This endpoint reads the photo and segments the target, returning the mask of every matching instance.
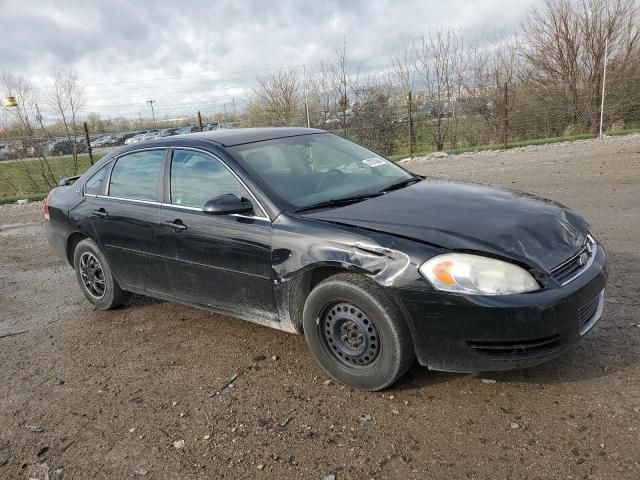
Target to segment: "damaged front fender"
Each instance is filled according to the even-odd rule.
[[[413,242],[395,239],[391,240],[396,245],[385,245],[383,240],[391,238],[361,229],[336,226],[329,230],[326,223],[309,220],[301,230],[299,220],[293,225],[286,216],[282,216],[273,224],[273,261],[276,301],[284,329],[300,331],[302,311],[306,297],[313,285],[314,275],[318,272],[326,273],[335,270],[351,271],[365,275],[384,287],[403,285],[421,280],[418,273],[418,266],[425,258],[425,245],[412,246]],[[415,256],[410,255],[415,248]]]

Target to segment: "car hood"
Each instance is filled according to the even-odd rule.
[[[510,258],[542,271],[549,271],[576,253],[584,245],[589,225],[576,213],[557,203],[529,193],[485,185],[432,179],[427,179],[413,185],[361,202],[337,208],[305,213],[305,217],[380,231],[424,242],[451,250],[476,251]]]

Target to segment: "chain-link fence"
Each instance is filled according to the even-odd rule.
[[[21,164],[10,177],[0,168],[0,195],[28,195],[46,191],[54,178],[78,173],[89,164],[84,155],[92,148],[100,155],[107,148],[121,145],[137,134],[142,140],[157,135],[224,128],[260,126],[309,126],[326,130],[345,136],[393,159],[439,151],[455,151],[494,148],[563,139],[587,138],[598,135],[602,105],[603,134],[616,134],[640,130],[640,77],[618,75],[614,72],[606,79],[602,103],[602,83],[576,83],[572,85],[527,80],[480,88],[458,88],[445,91],[415,89],[410,92],[402,92],[399,87],[389,83],[352,89],[347,98],[324,105],[311,94],[306,99],[300,95],[289,111],[275,115],[273,111],[255,106],[234,114],[199,116],[200,111],[178,121],[137,119],[130,124],[90,124],[86,133],[79,124],[75,133],[75,151],[83,158],[70,160],[74,150],[73,143],[53,126],[35,124],[30,135],[22,137],[19,130],[0,133],[0,160],[13,160]],[[54,157],[59,155],[66,157],[64,165],[54,160],[52,167],[40,157]],[[116,141],[101,143],[98,138],[110,134],[116,136]],[[39,162],[27,165],[28,157],[39,157]],[[186,131],[179,128],[191,125]]]
[[[523,82],[502,85],[481,90],[463,89],[456,95],[435,95],[419,90],[406,95],[385,95],[374,92],[351,109],[343,125],[325,125],[326,129],[335,131],[370,147],[385,155],[397,157],[426,153],[439,150],[450,151],[492,147],[497,148],[562,139],[589,138],[599,133],[602,95],[600,88],[596,91],[589,85],[551,85],[532,82]],[[605,84],[602,123],[604,134],[618,134],[640,130],[640,78],[612,78]]]

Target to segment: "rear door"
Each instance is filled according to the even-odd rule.
[[[92,224],[98,239],[114,271],[116,277],[123,287],[165,294],[169,293],[169,289],[165,266],[158,237],[160,225],[161,174],[167,149],[149,149],[126,154],[119,157],[113,162],[107,184],[92,199],[85,193],[91,203]],[[89,188],[91,180],[86,184]]]
[[[169,272],[170,284],[175,296],[191,302],[237,312],[241,310],[248,314],[274,313],[276,309],[272,278],[271,243],[271,222],[245,187],[223,162],[208,153],[184,149],[175,149],[165,174],[165,202],[161,214],[161,221],[165,228],[164,238]],[[209,200],[223,194],[232,194],[250,199],[254,205],[254,212],[249,215],[211,215],[203,212],[202,207]]]

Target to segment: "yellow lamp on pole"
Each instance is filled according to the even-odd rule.
[[[17,107],[17,102],[16,98],[12,96],[9,96],[4,98],[3,103],[5,107]]]

